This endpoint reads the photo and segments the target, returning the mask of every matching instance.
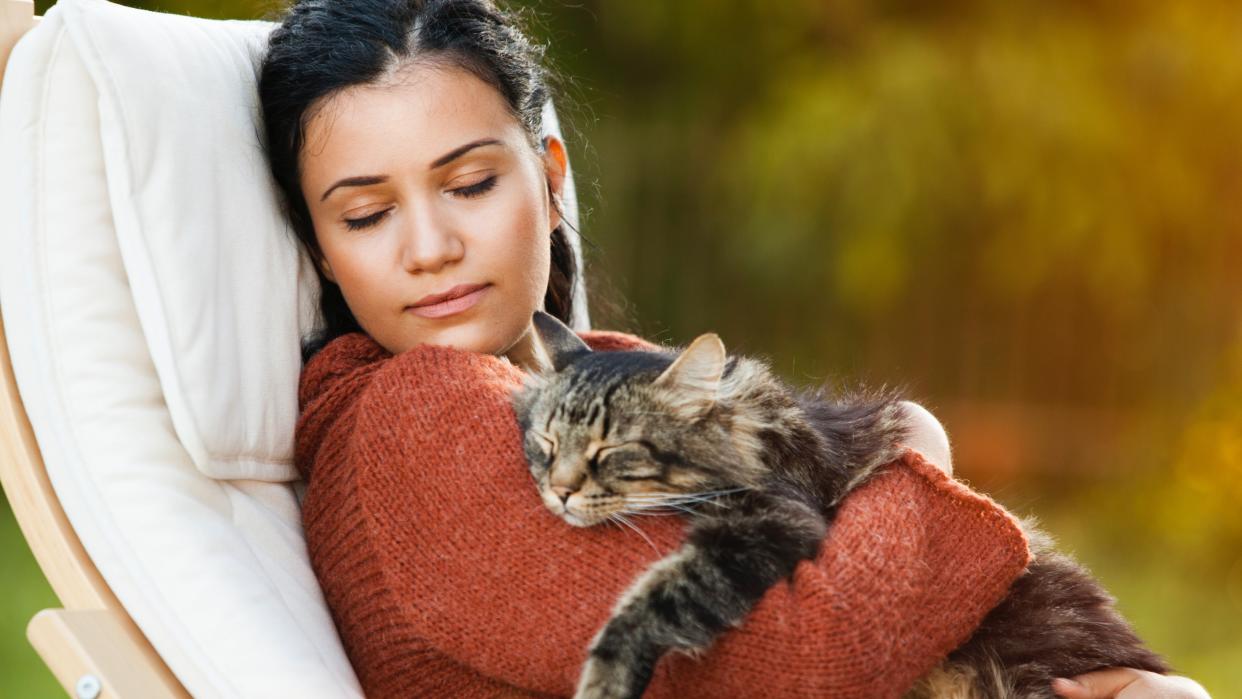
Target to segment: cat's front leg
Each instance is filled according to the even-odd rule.
[[[799,561],[814,557],[827,528],[823,517],[805,502],[754,491],[732,501],[733,506],[721,515],[696,519],[687,540],[680,549],[651,566],[619,600],[609,621],[593,640],[575,695],[576,699],[637,699],[642,695],[662,654],[672,649],[695,655],[705,650],[720,633],[739,624],[772,585],[791,574]]]
[[[607,649],[619,650],[618,638],[605,626],[592,643],[588,659],[584,665],[574,695],[574,699],[639,699],[648,684],[656,661],[647,662],[635,662],[635,658],[616,654]]]
[[[660,640],[658,627],[663,627],[671,610],[668,605],[678,603],[670,597],[670,591],[685,580],[685,567],[697,553],[690,545],[684,547],[654,564],[635,581],[615,605],[612,616],[593,639],[573,699],[639,699],[648,684],[658,660],[669,645],[667,638]],[[706,644],[711,638],[697,642],[683,636],[683,647],[689,651]]]

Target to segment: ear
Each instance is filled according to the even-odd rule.
[[[722,341],[714,332],[698,336],[652,384],[656,386],[675,390],[685,396],[687,404],[695,412],[705,410],[715,402],[726,361],[726,352]]]
[[[330,265],[324,257],[320,256],[317,262],[317,264],[323,275],[330,281],[335,284],[337,282],[332,272]]]
[[[555,199],[555,205],[550,208],[550,230],[556,228],[561,222],[560,212],[563,211],[563,193],[564,183],[568,170],[567,154],[563,142],[555,136],[550,135],[543,138],[544,152],[542,158],[545,175],[549,184],[550,194]]]
[[[550,363],[554,371],[560,371],[574,359],[584,353],[592,352],[589,346],[571,329],[557,318],[541,310],[535,310],[532,320],[536,331],[534,339],[537,352],[541,352]]]

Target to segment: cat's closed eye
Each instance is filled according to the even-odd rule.
[[[623,481],[647,481],[661,479],[664,470],[652,462],[649,452],[639,443],[633,442],[617,446],[601,449],[597,455],[599,469],[614,480]]]
[[[536,438],[544,452],[550,456],[556,453],[557,444],[554,438],[537,431],[531,431],[531,435]]]
[[[596,451],[594,458],[599,465],[614,470],[632,468],[638,464],[650,461],[650,452],[639,442],[627,442],[603,447]]]
[[[640,481],[655,480],[659,478],[659,473],[651,472],[653,473],[640,473],[634,474],[630,473],[624,474],[619,474],[614,477],[615,479],[625,481]]]

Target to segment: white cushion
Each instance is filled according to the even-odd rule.
[[[296,500],[290,483],[212,480],[196,469],[173,429],[123,267],[104,177],[97,95],[65,27],[69,7],[56,6],[14,49],[0,101],[0,207],[7,217],[0,242],[0,301],[18,386],[54,488],[75,531],[108,584],[181,682],[195,697],[362,696],[308,563]]]
[[[222,23],[187,16],[149,12],[100,1],[61,2],[62,21],[96,89],[109,197],[118,241],[141,322],[175,430],[197,467],[215,478],[293,480],[292,445],[299,363],[297,338],[313,324],[313,273],[300,268],[297,249],[290,244],[255,134],[257,100],[252,56],[260,53],[270,25],[257,22]]]
[[[362,695],[309,564],[288,459],[296,406],[298,336],[314,319],[310,277],[279,217],[254,132],[253,69],[268,24],[212,21],[133,10],[97,0],[61,0],[16,46],[7,66],[0,105],[0,305],[17,383],[53,487],[81,542],[120,602],[194,697],[357,697]]]

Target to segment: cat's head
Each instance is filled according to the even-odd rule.
[[[733,408],[728,395],[742,373],[757,371],[755,364],[728,357],[719,336],[704,333],[682,351],[623,351],[595,352],[570,329],[551,315],[536,311],[536,354],[542,354],[545,370],[530,374],[525,387],[515,396],[515,408],[524,433],[524,449],[542,499],[549,510],[572,525],[588,526],[627,515],[671,511],[709,499],[722,490],[761,476],[761,446],[752,423]]]

